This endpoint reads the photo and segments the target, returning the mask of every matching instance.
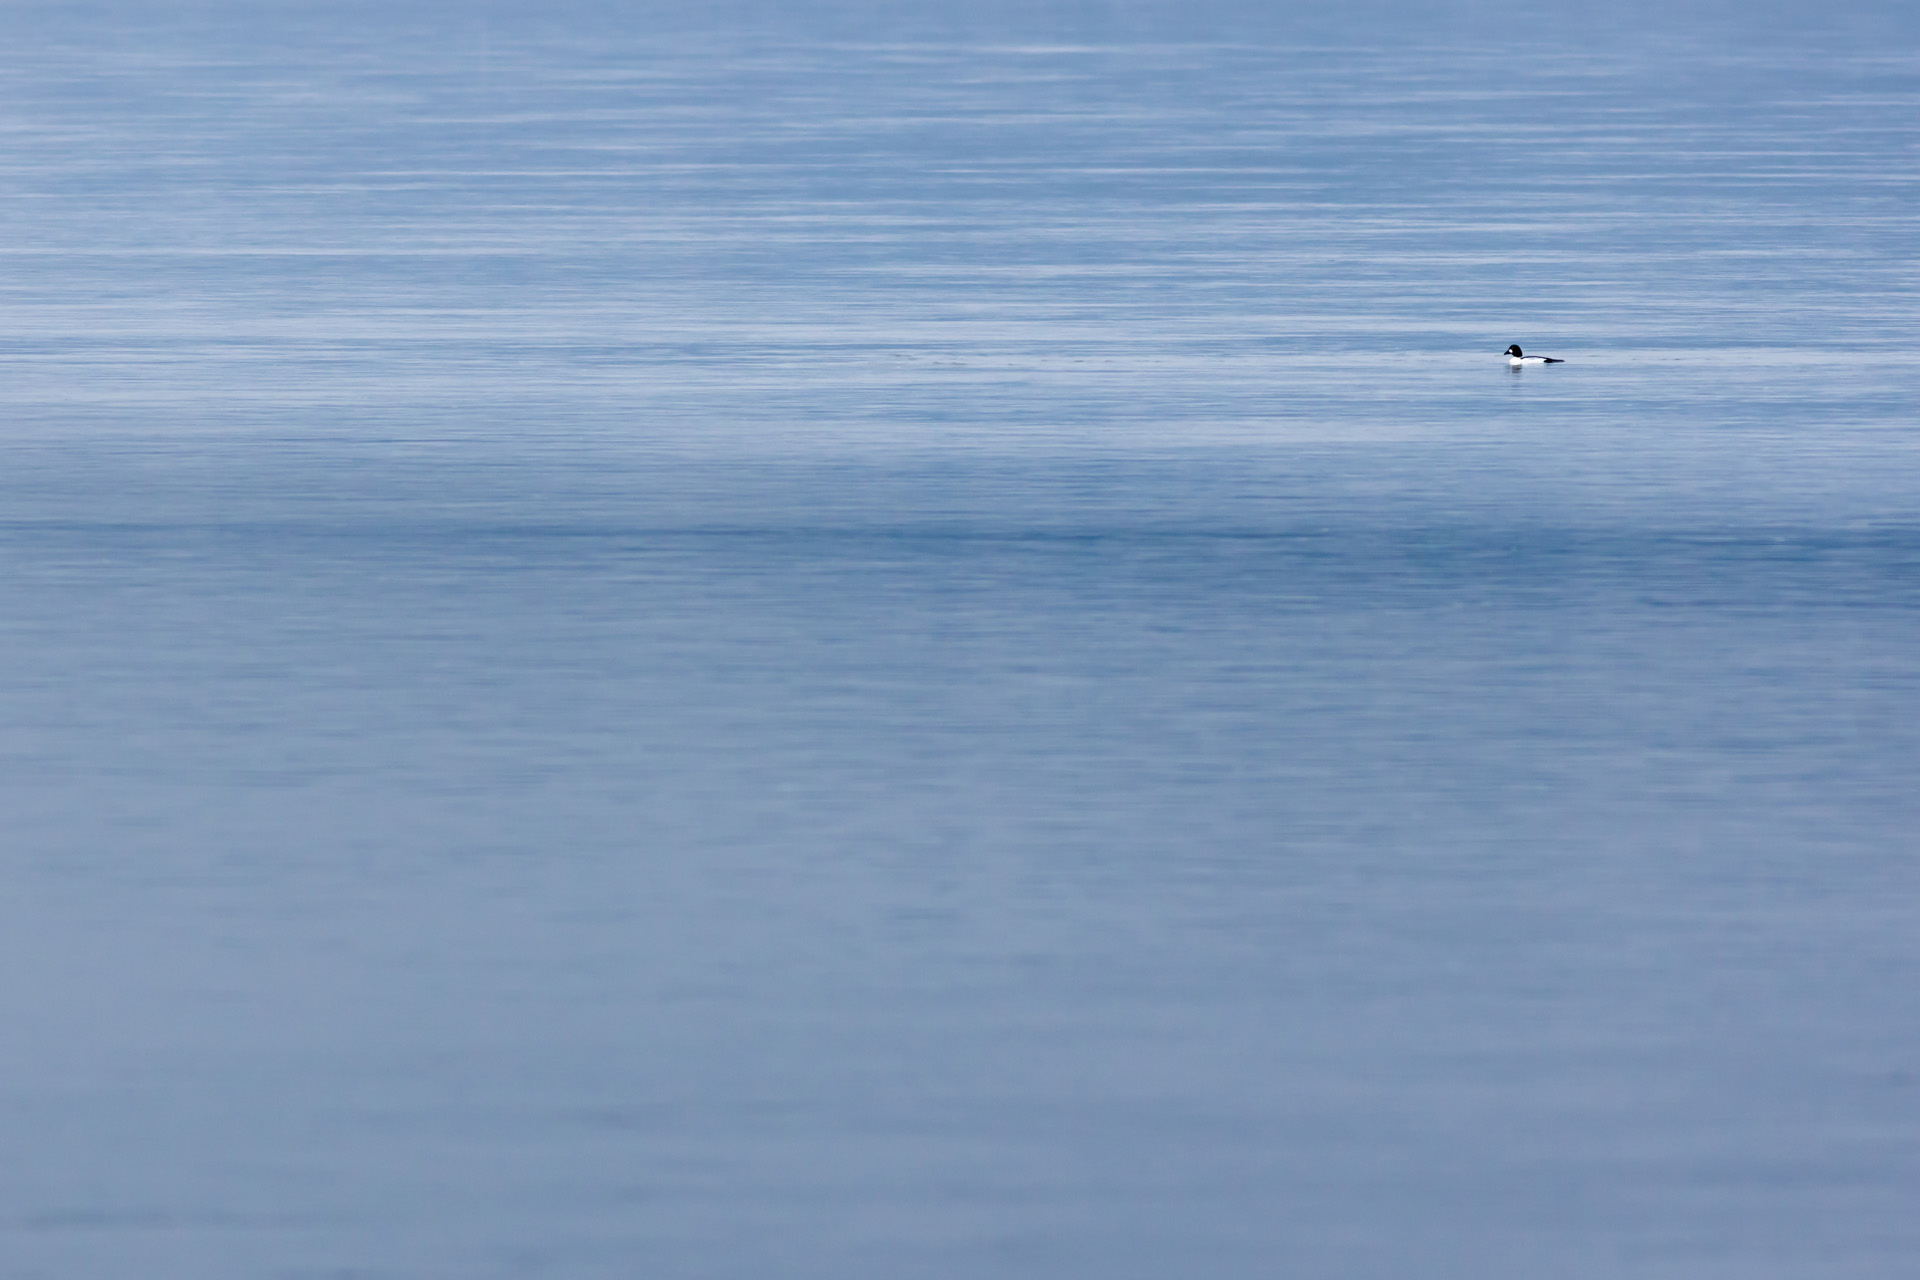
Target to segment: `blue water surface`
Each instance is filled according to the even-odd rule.
[[[1894,5],[1544,9],[1111,4],[919,7],[801,3],[722,7],[7,7],[0,117],[0,1277],[5,1280],[1297,1278],[1819,1280],[1912,1275],[1920,1215],[1920,25]],[[1567,363],[1515,370],[1498,353],[1513,341]]]

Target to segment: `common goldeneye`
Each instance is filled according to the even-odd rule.
[[[1556,363],[1565,363],[1562,359],[1540,356],[1526,356],[1519,345],[1515,344],[1508,347],[1506,353],[1510,358],[1510,365],[1514,366]]]

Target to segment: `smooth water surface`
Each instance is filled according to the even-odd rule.
[[[70,1280],[1004,1277],[1894,1278],[1920,1257],[1920,414],[1920,36],[1892,6],[1512,25],[1488,8],[1297,14],[1125,5],[975,11],[790,4],[696,16],[630,9],[11,9],[0,89],[0,1152],[0,1278]],[[1497,353],[1514,341],[1568,363],[1513,371]]]

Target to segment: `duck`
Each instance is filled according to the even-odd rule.
[[[1524,355],[1522,349],[1518,344],[1508,346],[1505,353],[1509,356],[1511,366],[1559,363],[1565,363],[1562,359],[1535,355],[1531,356]]]

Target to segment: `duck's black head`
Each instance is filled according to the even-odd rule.
[[[1523,354],[1521,347],[1517,344],[1513,344],[1507,349],[1506,354],[1515,357],[1521,357]]]

